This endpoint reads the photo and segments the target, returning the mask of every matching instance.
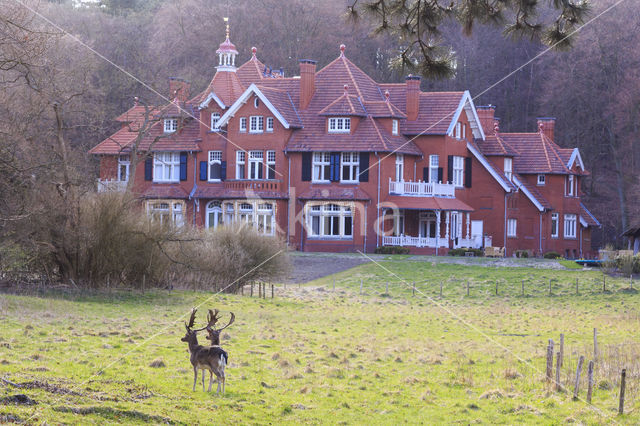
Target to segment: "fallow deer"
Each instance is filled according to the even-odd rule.
[[[208,316],[208,325],[205,327],[208,333],[208,336],[206,336],[206,339],[210,340],[212,346],[220,346],[220,332],[230,326],[235,320],[235,316],[233,312],[230,312],[231,317],[229,323],[223,327],[218,329],[213,328],[219,319],[219,313],[218,309],[213,310],[209,309]]]
[[[203,370],[202,375],[203,392],[205,388],[204,381],[204,370],[210,371],[210,378],[208,391],[211,391],[213,376],[215,374],[218,382],[217,393],[219,395],[221,387],[223,396],[225,392],[225,367],[228,362],[228,354],[219,346],[206,347],[198,344],[197,337],[197,332],[204,330],[206,326],[199,329],[193,329],[197,309],[193,307],[189,323],[185,323],[186,331],[186,335],[180,340],[188,343],[190,355],[190,360],[194,370],[194,377],[193,390],[194,392],[197,380],[198,370]]]

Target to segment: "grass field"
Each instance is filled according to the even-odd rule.
[[[0,295],[0,377],[22,386],[18,388],[0,382],[0,422],[16,419],[32,423],[168,422],[182,424],[205,423],[341,423],[346,424],[449,423],[552,424],[572,421],[589,424],[639,424],[640,295],[628,290],[629,281],[609,277],[603,294],[601,271],[495,268],[391,259],[378,265],[370,263],[300,286],[278,287],[274,300],[178,291],[137,294],[115,293],[76,296],[62,293],[36,296]],[[230,356],[226,397],[203,392],[201,386],[192,392],[192,372],[185,343],[180,342],[189,308],[205,302],[200,311],[210,307],[235,311],[237,320],[222,341]],[[578,356],[586,357],[579,398],[586,398],[586,363],[593,358],[593,328],[598,327],[600,358],[596,363],[593,405],[571,399]],[[544,381],[547,339],[558,341],[560,332],[565,334],[565,360],[560,379],[568,390],[558,391]],[[622,368],[627,367],[627,398],[624,416],[618,416],[618,377]],[[37,402],[35,406],[13,404],[1,399],[23,393]],[[164,366],[150,367],[155,360]]]

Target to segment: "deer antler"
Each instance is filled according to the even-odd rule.
[[[186,330],[191,330],[191,329],[194,325],[197,308],[193,307],[192,310],[189,322],[188,325],[185,321],[185,327],[188,329]]]
[[[220,319],[219,314],[219,310],[217,309],[213,310],[209,309],[208,312],[208,324],[206,328],[208,329],[212,329],[218,321]]]
[[[235,316],[233,312],[230,312],[231,317],[229,323],[223,327],[216,330],[219,332],[230,326],[234,321],[235,320]]]

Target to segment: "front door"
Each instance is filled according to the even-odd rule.
[[[420,212],[419,231],[419,237],[424,238],[435,238],[436,234],[436,227],[435,214],[432,212]]]
[[[471,230],[472,248],[481,248],[483,243],[483,220],[471,220]]]

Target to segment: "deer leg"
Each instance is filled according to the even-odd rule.
[[[202,381],[203,391],[205,391],[205,371],[203,368],[202,373]]]
[[[197,382],[197,369],[194,365],[194,376],[193,391],[195,391],[195,387]]]
[[[213,377],[213,373],[214,372],[210,371],[210,379],[209,383],[208,392],[211,392]]]

